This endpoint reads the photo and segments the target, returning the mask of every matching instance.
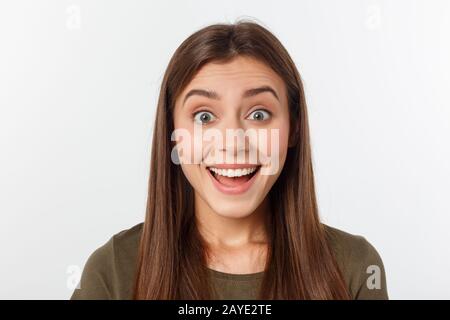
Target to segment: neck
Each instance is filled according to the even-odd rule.
[[[242,217],[230,217],[222,216],[212,210],[201,198],[196,195],[195,200],[196,205],[195,213],[198,230],[208,245],[212,247],[217,247],[238,248],[253,244],[263,244],[268,242],[268,234],[267,230],[270,213],[269,204],[267,197],[252,214]]]

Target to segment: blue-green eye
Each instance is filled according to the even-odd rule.
[[[206,111],[200,111],[194,114],[194,121],[195,121],[200,124],[206,124],[214,120],[215,120],[215,116],[210,112]]]
[[[254,111],[247,117],[251,120],[261,121],[269,119],[271,115],[268,111],[261,109],[259,109]]]

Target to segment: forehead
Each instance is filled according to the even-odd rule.
[[[225,63],[221,62],[211,62],[204,65],[197,73],[183,91],[181,97],[188,91],[193,88],[197,88],[210,89],[218,92],[227,93],[229,90],[234,92],[251,88],[256,86],[265,85],[269,85],[275,89],[280,96],[285,96],[285,85],[283,80],[279,75],[263,62],[249,57],[238,56],[232,60]]]

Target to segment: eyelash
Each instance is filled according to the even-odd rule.
[[[268,119],[265,119],[258,122],[265,121],[269,120],[272,116],[272,113],[268,110],[263,108],[259,108],[257,109],[256,109],[251,112],[250,112],[249,116],[253,113],[258,111],[262,111],[267,113],[268,115]],[[257,121],[259,120],[255,120],[253,121]]]
[[[269,118],[269,119],[261,120],[262,121],[254,120],[252,121],[259,121],[257,122],[265,121],[269,120],[271,118],[273,114],[268,110],[264,108],[258,108],[249,113],[249,116],[253,113],[257,111],[262,111],[267,113]],[[202,109],[204,110],[199,110],[193,113],[192,115],[192,119],[193,121],[197,120],[194,118],[200,113],[205,112],[210,113],[214,118],[218,118],[214,115],[214,113],[208,110]],[[214,120],[209,121],[211,122],[205,123],[201,123],[204,125],[208,124],[214,121]]]
[[[212,114],[214,118],[217,118],[211,111],[207,110],[201,110],[194,112],[192,115],[192,119],[195,123],[196,119],[194,118],[199,114],[203,112],[206,112]],[[200,124],[205,125],[209,123],[209,122],[207,123],[202,123]],[[213,119],[212,121],[214,121]]]

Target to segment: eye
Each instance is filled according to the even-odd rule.
[[[247,117],[251,120],[261,121],[268,120],[271,116],[271,115],[268,111],[261,109],[259,109],[254,111]]]
[[[210,112],[206,111],[199,111],[194,114],[194,121],[195,121],[200,124],[206,124],[214,120],[215,120],[215,116]]]

